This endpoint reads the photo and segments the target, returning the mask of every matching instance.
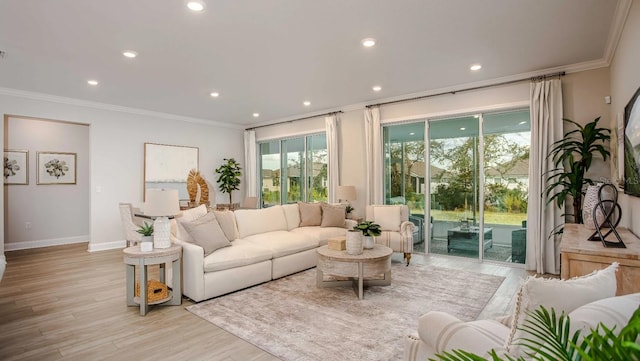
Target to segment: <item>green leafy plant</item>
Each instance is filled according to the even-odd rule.
[[[135,231],[137,232],[144,236],[152,236],[154,231],[153,224],[150,224],[146,222],[144,222],[144,224],[138,229]]]
[[[232,190],[239,190],[239,186],[241,182],[240,175],[241,177],[241,168],[238,162],[233,158],[224,158],[225,163],[215,170],[216,173],[219,174],[217,182],[221,191],[229,194],[229,203],[232,204]]]
[[[346,210],[346,214],[350,214],[354,209],[351,205],[347,204],[345,210]]]
[[[515,340],[523,349],[526,355],[537,361],[550,361],[561,360],[584,361],[640,361],[640,345],[636,341],[640,332],[640,307],[635,311],[625,327],[616,335],[615,327],[610,329],[601,323],[582,339],[580,330],[570,334],[570,317],[563,312],[558,316],[552,308],[550,312],[542,306],[540,308],[527,313],[531,316],[520,329],[533,336]],[[479,361],[483,360],[504,361],[525,361],[523,355],[517,358],[507,355],[501,356],[493,349],[489,354],[490,358],[486,358],[461,350],[454,350],[435,355],[439,361]]]
[[[595,183],[589,178],[584,176],[591,166],[595,154],[600,154],[605,161],[610,154],[609,150],[603,144],[610,139],[610,130],[606,128],[598,128],[599,117],[593,121],[583,126],[569,119],[563,120],[574,125],[578,128],[566,133],[564,138],[554,143],[548,156],[552,158],[556,168],[547,172],[547,185],[543,193],[548,198],[547,204],[555,202],[558,208],[562,208],[569,197],[573,200],[573,213],[565,213],[572,216],[574,223],[583,223],[582,216],[582,204],[583,196],[586,192],[585,186]],[[558,193],[552,193],[559,189]]]
[[[370,236],[374,237],[382,235],[381,234],[381,232],[380,225],[372,222],[370,221],[364,221],[353,227],[354,230],[358,230],[362,232],[364,236]]]

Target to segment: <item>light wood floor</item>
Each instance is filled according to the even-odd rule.
[[[255,361],[279,360],[273,356],[186,311],[184,307],[194,303],[185,298],[182,306],[153,306],[146,316],[140,316],[138,308],[125,306],[125,271],[122,250],[114,250],[88,253],[86,243],[62,246],[7,252],[7,266],[0,288],[0,360],[180,360]],[[478,318],[490,318],[508,313],[520,280],[528,274],[522,269],[456,258],[414,255],[411,264],[425,264],[504,276],[505,280]],[[401,255],[394,255],[393,262],[401,262]]]

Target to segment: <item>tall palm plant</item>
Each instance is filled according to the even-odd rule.
[[[564,213],[573,217],[573,223],[583,223],[582,216],[582,200],[586,190],[585,186],[593,184],[593,180],[584,176],[591,166],[595,155],[600,154],[605,161],[610,154],[609,150],[604,145],[610,138],[610,129],[598,127],[599,117],[583,126],[569,119],[563,119],[578,128],[566,133],[564,138],[554,143],[548,157],[552,158],[556,168],[548,172],[546,180],[548,184],[543,192],[548,199],[547,204],[555,201],[559,209],[563,207],[568,198],[573,199],[573,213]]]

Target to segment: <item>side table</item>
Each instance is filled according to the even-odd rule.
[[[139,245],[130,247],[124,249],[124,261],[126,269],[126,290],[127,306],[140,306],[140,315],[144,316],[148,312],[147,291],[147,265],[160,265],[160,282],[166,283],[166,271],[165,263],[172,262],[172,272],[173,286],[168,298],[150,303],[153,304],[180,305],[182,300],[181,287],[181,264],[182,246],[172,244],[170,248],[156,249],[150,252],[142,252]],[[140,293],[139,297],[134,297],[136,285],[135,280],[135,265],[140,267],[139,277]]]

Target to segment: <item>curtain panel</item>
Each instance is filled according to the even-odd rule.
[[[531,131],[531,144],[529,170],[530,178],[528,211],[527,218],[527,254],[525,266],[527,270],[533,270],[539,273],[545,273],[560,274],[559,235],[552,235],[555,228],[563,222],[562,215],[565,209],[560,209],[553,203],[547,204],[547,198],[543,194],[546,184],[547,172],[555,168],[552,159],[548,158],[553,143],[563,138],[563,118],[562,89],[560,79],[552,79],[532,82],[530,87]]]
[[[379,205],[384,204],[383,174],[383,161],[380,114],[379,107],[376,106],[364,109],[365,126],[366,174],[366,184],[365,199],[366,205]]]
[[[337,194],[337,189],[339,185],[339,149],[337,124],[338,120],[336,114],[332,114],[325,117],[327,151],[328,173],[328,203],[338,203]]]
[[[245,160],[244,166],[245,182],[246,182],[245,189],[245,197],[257,197],[257,185],[258,181],[257,174],[257,160],[256,141],[255,130],[248,130],[244,132],[244,144],[245,150],[244,154]]]

